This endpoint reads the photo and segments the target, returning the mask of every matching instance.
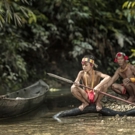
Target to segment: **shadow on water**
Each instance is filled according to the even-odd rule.
[[[76,107],[80,105],[80,102],[72,96],[69,89],[51,89],[49,93],[48,94],[46,101],[38,108],[30,113],[26,115],[15,118],[5,119],[0,120],[0,131],[1,129],[0,135],[5,135],[3,134],[10,135],[62,135],[75,135],[73,134],[80,135],[123,135],[127,134],[130,135],[134,135],[135,130],[134,128],[135,122],[135,118],[133,117],[104,117],[96,113],[95,115],[94,113],[88,114],[84,114],[79,116],[75,116],[63,118],[60,118],[59,121],[53,119],[53,116],[57,113],[64,110],[70,109]]]

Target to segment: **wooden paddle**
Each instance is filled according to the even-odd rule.
[[[97,91],[100,93],[115,99],[128,103],[132,105],[135,105],[135,103],[128,101],[123,99],[109,94],[102,91]],[[68,82],[66,83],[76,84],[76,83],[71,80],[61,77],[57,75],[50,73],[46,73],[50,76],[56,78],[63,81]],[[81,84],[77,84],[78,85],[89,89],[93,89],[92,88],[85,86]]]

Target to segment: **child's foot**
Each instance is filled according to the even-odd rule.
[[[78,107],[81,111],[85,110],[83,109],[89,105],[90,104],[86,103],[81,103],[83,104]]]
[[[102,109],[102,106],[100,102],[98,103],[96,103],[96,110],[99,111]]]
[[[133,97],[129,97],[127,101],[134,102],[135,102],[135,98]]]

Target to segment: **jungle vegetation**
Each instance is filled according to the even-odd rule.
[[[46,72],[52,72],[62,76],[69,77],[73,79],[80,68],[80,58],[85,54],[92,53],[96,56],[96,61],[99,66],[99,70],[112,75],[116,67],[113,60],[117,51],[122,51],[130,56],[130,60],[134,65],[135,49],[135,43],[134,39],[135,33],[135,1],[129,1],[123,0],[119,1],[109,0],[61,0],[1,0],[0,3],[0,69],[0,88],[6,92],[11,90],[16,90],[40,79],[47,81]]]

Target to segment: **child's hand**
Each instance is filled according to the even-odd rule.
[[[74,82],[75,87],[76,86],[79,86],[80,83],[78,82]]]
[[[123,83],[125,86],[129,84],[130,83],[130,79],[129,78],[125,78],[124,80],[123,78]]]
[[[101,91],[99,90],[101,89],[97,88],[92,89],[94,90],[94,92],[98,93],[98,91]]]

